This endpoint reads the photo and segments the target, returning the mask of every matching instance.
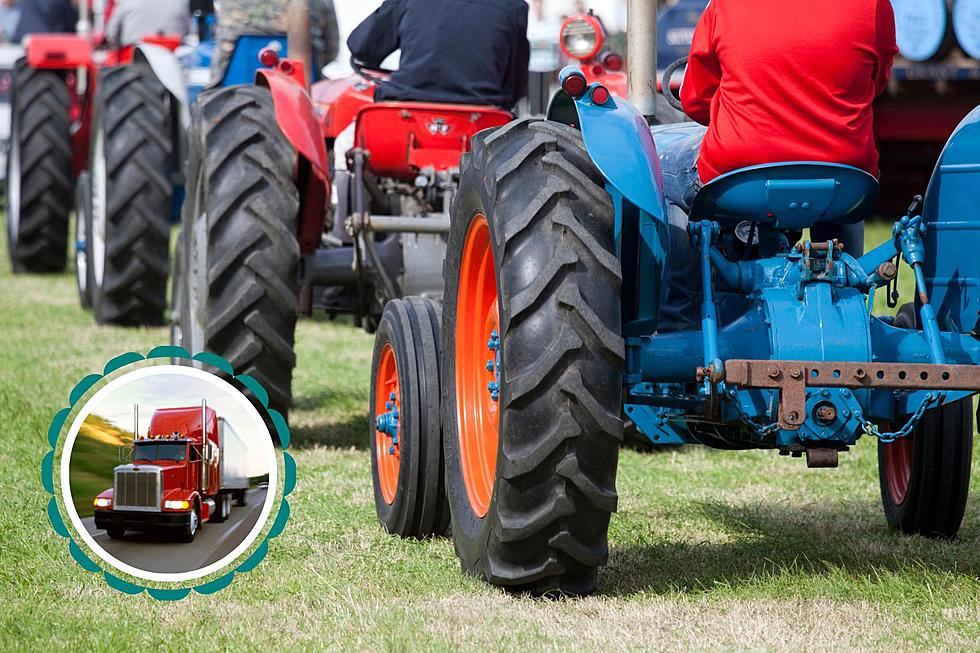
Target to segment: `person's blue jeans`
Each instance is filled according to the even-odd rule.
[[[697,169],[697,160],[706,128],[693,122],[652,128],[659,158],[667,206],[670,240],[658,325],[658,331],[664,332],[699,329],[702,284],[698,253],[693,248],[687,231],[688,217],[694,198],[701,187]]]
[[[693,248],[687,231],[688,217],[695,197],[702,187],[697,168],[697,162],[706,127],[693,123],[684,123],[651,127],[659,158],[670,232],[670,241],[658,330],[662,332],[700,329],[700,306],[702,298],[702,283],[698,252]],[[811,240],[818,242],[837,239],[844,244],[846,252],[856,257],[863,255],[864,239],[864,224],[859,223],[850,225],[820,224],[811,228]]]

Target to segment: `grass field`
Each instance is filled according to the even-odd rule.
[[[450,541],[410,542],[386,536],[375,521],[370,482],[366,411],[372,338],[344,324],[304,320],[297,333],[296,407],[291,416],[298,477],[290,523],[264,563],[212,597],[194,595],[176,604],[122,595],[79,567],[47,523],[38,472],[50,416],[65,403],[73,383],[122,351],[144,351],[167,340],[166,329],[134,330],[98,327],[78,308],[72,276],[10,276],[5,243],[0,245],[0,410],[0,648],[12,650],[442,650],[446,649],[543,651],[562,650],[979,650],[980,638],[980,496],[973,490],[960,540],[952,544],[899,536],[886,530],[879,502],[874,441],[862,441],[835,470],[806,470],[803,460],[778,457],[774,452],[721,453],[695,448],[651,454],[623,451],[619,474],[620,507],[610,526],[611,557],[601,574],[599,595],[587,599],[556,601],[516,598],[462,576]]]

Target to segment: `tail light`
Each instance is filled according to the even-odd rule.
[[[272,68],[276,66],[279,62],[279,54],[273,49],[268,47],[261,50],[258,56],[260,64],[265,67]]]
[[[613,71],[619,71],[623,69],[624,62],[623,58],[620,54],[613,52],[608,52],[603,58],[603,64],[606,69]]]
[[[610,99],[610,94],[607,88],[601,85],[595,85],[592,90],[591,95],[592,102],[597,105],[605,105]]]
[[[584,74],[577,66],[567,66],[559,73],[559,82],[562,89],[571,96],[576,99],[581,97],[585,92],[588,85]]]

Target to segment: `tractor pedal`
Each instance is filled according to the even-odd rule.
[[[808,468],[837,468],[839,463],[839,454],[838,449],[826,447],[815,447],[806,449],[806,462]]]

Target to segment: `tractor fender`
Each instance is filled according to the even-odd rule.
[[[315,115],[313,106],[305,87],[292,76],[281,73],[276,70],[259,70],[256,74],[256,85],[268,88],[272,96],[277,124],[298,153],[311,164],[314,174],[325,182],[329,181],[329,172],[325,142]]]
[[[666,208],[659,159],[650,129],[642,114],[624,99],[612,97],[603,105],[594,104],[591,100],[591,92],[586,92],[575,104],[586,149],[593,162],[611,186],[626,199],[657,220],[666,222]]]
[[[966,116],[950,137],[937,163],[926,193],[922,216],[927,229],[923,239],[925,250],[923,269],[928,293],[942,329],[966,334],[980,332],[980,274],[976,262],[976,253],[980,243],[980,206],[976,201],[976,189],[980,181],[980,106]]]
[[[71,69],[93,66],[93,50],[91,42],[84,37],[66,34],[32,34],[25,41],[25,54],[28,65],[38,69]]]
[[[135,48],[133,56],[133,63],[144,63],[150,67],[156,77],[172,96],[180,107],[179,114],[181,132],[185,132],[189,128],[190,120],[187,91],[182,71],[178,60],[173,51],[161,46],[144,43]]]

